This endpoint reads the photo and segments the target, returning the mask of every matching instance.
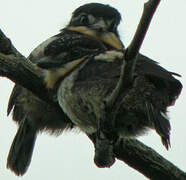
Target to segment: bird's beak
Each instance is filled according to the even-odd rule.
[[[123,47],[122,43],[119,39],[114,33],[110,32],[106,32],[102,34],[100,38],[100,40],[109,45],[119,50],[122,50],[123,48]]]
[[[116,35],[112,32],[105,31],[101,32],[99,32],[98,27],[97,27],[93,29],[87,28],[89,27],[81,26],[69,26],[68,29],[74,31],[76,31],[89,36],[94,38],[107,44],[116,49],[121,50],[123,49],[123,47],[122,43]]]

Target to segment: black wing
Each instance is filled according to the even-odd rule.
[[[168,93],[170,98],[170,105],[174,103],[175,99],[180,95],[182,89],[182,85],[180,81],[175,78],[174,75],[180,76],[179,74],[171,72],[165,69],[159,65],[158,64],[157,62],[143,55],[139,54],[136,68],[139,73],[143,73],[155,86],[163,92]]]
[[[99,41],[88,36],[81,34],[81,33],[64,29],[60,34],[56,35],[54,40],[47,45],[43,50],[43,57],[38,60],[40,61],[37,61],[37,65],[42,68],[47,69],[58,67],[69,62],[83,57],[91,54],[91,55],[99,53],[105,50],[106,49],[104,45]]]
[[[139,73],[143,73],[150,82],[156,87],[156,91],[162,99],[162,103],[156,101],[159,101],[157,100],[153,100],[153,104],[151,103],[146,103],[146,110],[148,117],[150,121],[153,121],[155,130],[161,137],[162,142],[164,146],[168,149],[170,145],[170,130],[171,128],[170,123],[167,116],[166,115],[166,108],[171,105],[173,105],[180,94],[182,89],[182,85],[180,81],[175,78],[174,75],[181,76],[177,74],[172,72],[168,71],[162,67],[156,62],[152,60],[147,57],[140,54],[139,59],[137,65],[137,70]]]

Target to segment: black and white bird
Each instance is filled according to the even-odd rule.
[[[37,47],[27,59],[40,66],[47,88],[57,90],[57,99],[62,111],[56,111],[56,109],[34,96],[32,93],[18,85],[15,86],[9,101],[8,110],[8,115],[13,108],[13,119],[19,124],[19,128],[11,148],[8,159],[7,166],[18,175],[23,175],[26,171],[30,163],[35,141],[38,131],[62,132],[66,128],[78,127],[89,136],[93,135],[98,131],[100,117],[104,112],[104,100],[109,97],[116,86],[120,76],[121,66],[123,63],[123,58],[124,46],[119,37],[118,28],[121,18],[120,13],[114,8],[108,5],[104,5],[99,3],[90,3],[79,7],[75,10],[69,23],[60,33],[50,38]],[[182,87],[181,83],[173,77],[174,73],[168,71],[158,65],[158,63],[140,54],[139,54],[134,73],[134,78],[131,86],[124,91],[120,100],[115,104],[121,104],[115,116],[114,126],[115,132],[118,137],[135,136],[141,135],[149,128],[154,129],[159,134],[164,145],[168,149],[170,142],[170,124],[166,114],[168,106],[173,105],[176,99],[180,94]],[[111,111],[110,114],[116,113]]]

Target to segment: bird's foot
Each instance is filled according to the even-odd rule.
[[[95,145],[95,152],[94,161],[96,165],[100,168],[105,168],[105,167],[109,168],[110,167],[114,164],[115,160],[115,157],[113,151],[113,147],[114,143],[109,140],[100,130],[99,133],[97,133]]]

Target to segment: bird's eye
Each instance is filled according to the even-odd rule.
[[[79,22],[80,20],[81,25],[91,25],[95,23],[95,17],[94,16],[89,14],[90,15],[82,14],[80,17]]]
[[[116,27],[117,26],[115,21],[113,19],[110,23],[110,27],[109,25],[111,31],[115,31]]]
[[[85,25],[89,24],[89,20],[87,15],[82,15],[80,18],[80,23],[84,25]]]

